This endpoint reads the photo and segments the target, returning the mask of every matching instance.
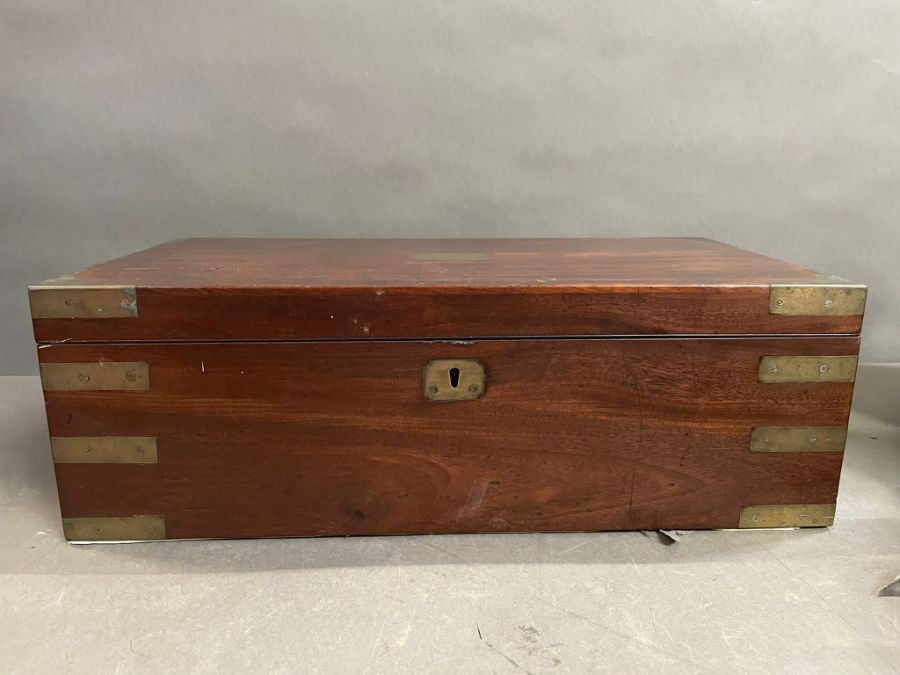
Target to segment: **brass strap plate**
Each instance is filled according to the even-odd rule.
[[[758,376],[759,382],[764,383],[846,382],[854,382],[857,366],[858,356],[763,356],[759,361]]]
[[[51,437],[51,449],[54,463],[113,463],[136,464],[157,464],[157,441],[155,437]]]
[[[143,362],[100,362],[96,363],[40,363],[40,371],[43,389],[47,391],[147,391],[150,385],[148,364]]]
[[[771,285],[769,313],[785,315],[833,316],[863,315],[866,303],[867,289],[864,285],[833,284],[825,283],[805,285]]]
[[[834,523],[836,504],[782,504],[780,505],[756,505],[744,507],[740,512],[739,528],[774,528],[797,527],[827,527]]]
[[[772,452],[779,453],[802,452],[840,452],[844,450],[847,437],[847,427],[832,426],[834,427],[754,427],[751,434],[750,449],[755,452]]]
[[[105,517],[63,518],[63,528],[66,539],[70,541],[133,541],[166,539],[165,518],[160,515],[141,515],[126,517]]]
[[[484,252],[421,252],[408,254],[408,260],[416,262],[474,262],[487,261],[493,258],[492,254]]]
[[[452,359],[430,361],[424,368],[423,379],[424,395],[431,401],[458,401],[479,399],[484,393],[486,385],[484,367],[478,360]]]
[[[32,319],[107,318],[133,318],[138,316],[136,289],[130,286],[85,286],[48,285],[29,287],[29,295]]]

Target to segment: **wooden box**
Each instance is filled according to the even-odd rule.
[[[385,534],[826,526],[833,520],[856,365],[866,288],[706,239],[337,240],[189,239],[166,243],[29,289],[65,535],[75,541]]]

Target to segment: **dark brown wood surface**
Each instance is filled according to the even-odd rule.
[[[70,319],[35,319],[34,328],[37,341],[159,340],[374,339],[529,336],[811,334],[859,333],[861,316],[793,316],[769,314],[769,284],[813,282],[821,277],[814,271],[704,239],[649,239],[302,240],[298,239],[193,239],[176,241],[87,269],[64,283],[79,285],[124,285],[137,287],[138,318]]]
[[[206,344],[58,344],[39,349],[40,362],[147,361],[150,371],[149,392],[46,392],[47,411],[51,436],[157,436],[159,464],[58,464],[56,470],[63,516],[70,517],[164,514],[169,538],[465,532],[736,527],[742,506],[754,504],[835,503],[842,453],[752,453],[748,446],[753,426],[830,426],[848,423],[852,384],[759,384],[756,370],[761,355],[856,355],[857,337],[810,338],[485,340],[473,344],[405,342]],[[487,393],[476,401],[441,403],[424,399],[421,368],[431,359],[478,358],[487,369]]]
[[[198,238],[177,240],[89,268],[77,276],[84,282],[102,284],[133,284],[146,287],[179,288],[230,286],[370,287],[469,286],[474,287],[616,285],[621,284],[682,286],[686,285],[767,284],[775,280],[798,281],[815,279],[815,271],[703,238],[446,239],[336,239]]]

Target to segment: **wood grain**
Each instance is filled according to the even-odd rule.
[[[736,527],[742,507],[751,504],[834,503],[843,453],[753,453],[749,446],[754,426],[843,426],[848,422],[852,383],[762,384],[757,381],[757,361],[765,354],[824,355],[857,354],[857,337],[484,340],[468,344],[431,342],[118,344],[53,345],[39,350],[40,362],[147,361],[152,389],[145,392],[45,392],[51,436],[156,436],[158,449],[157,465],[61,464],[55,467],[64,517],[163,514],[169,538]],[[488,386],[485,395],[476,401],[434,403],[422,395],[422,368],[427,361],[446,358],[477,359],[486,366]]]
[[[440,286],[502,287],[608,285],[626,284],[682,286],[686,285],[767,284],[774,280],[807,281],[818,277],[815,271],[707,239],[687,238],[458,239],[321,239],[199,238],[177,240],[92,267],[76,275],[79,280],[94,284],[132,284],[164,288],[209,288],[219,286],[329,287]]]
[[[135,286],[139,316],[128,318],[34,319],[37,341],[378,339],[634,335],[853,334],[860,332],[861,316],[789,316],[769,313],[769,284],[813,282],[821,277],[817,272],[704,239],[529,239],[397,240],[194,239],[176,241],[93,267],[57,284]]]

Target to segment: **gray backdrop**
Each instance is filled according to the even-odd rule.
[[[900,361],[900,324],[893,300],[900,295],[900,252],[895,223],[900,212],[900,2],[746,2],[620,2],[331,0],[284,2],[1,0],[0,5],[0,317],[0,373],[31,373],[36,368],[24,286],[171,238],[194,235],[325,236],[502,236],[691,235],[708,236],[871,284],[863,358],[872,361]]]

